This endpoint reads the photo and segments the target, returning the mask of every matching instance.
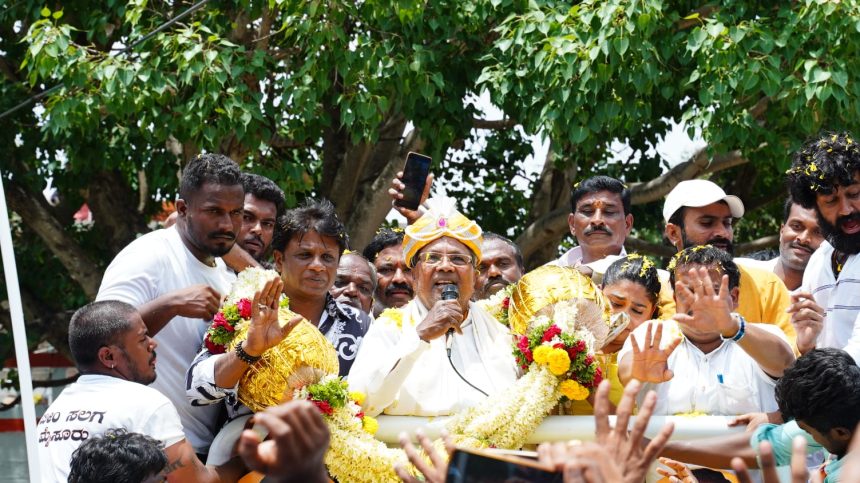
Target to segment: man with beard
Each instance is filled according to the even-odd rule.
[[[525,272],[522,253],[514,242],[505,237],[494,233],[486,232],[483,237],[482,252],[482,258],[478,268],[479,273],[476,279],[475,296],[476,300],[486,299],[508,286],[517,283]]]
[[[203,154],[192,160],[184,170],[177,204],[178,222],[170,228],[153,231],[138,238],[118,253],[106,271],[96,300],[119,300],[130,304],[136,308],[150,333],[162,348],[157,380],[151,385],[170,399],[177,410],[188,440],[198,453],[206,453],[214,435],[218,410],[217,406],[193,407],[187,400],[185,394],[185,373],[200,348],[209,322],[218,310],[222,294],[227,292],[234,277],[219,257],[229,252],[241,227],[244,192],[240,179],[241,173],[236,163],[226,156],[215,154]]]
[[[817,347],[829,347],[842,348],[856,360],[860,360],[860,267],[860,193],[860,152],[856,138],[847,133],[828,134],[808,142],[794,156],[792,167],[788,172],[788,184],[792,197],[805,208],[814,209],[825,240],[812,256],[805,272],[800,292],[793,297],[792,320],[798,331],[798,348],[804,351]]]
[[[779,256],[770,260],[760,261],[749,258],[735,258],[736,263],[773,272],[783,281],[789,291],[793,291],[800,287],[805,270],[812,254],[824,240],[814,210],[804,208],[789,198],[784,205],[784,217],[779,233]]]
[[[334,284],[329,291],[337,302],[348,305],[369,314],[373,303],[373,296],[377,283],[377,275],[374,267],[365,257],[355,252],[347,251],[341,256],[336,275]]]
[[[151,437],[163,445],[168,464],[159,481],[235,481],[245,472],[238,458],[218,468],[203,465],[183,432],[179,416],[171,401],[158,391],[146,386],[156,380],[156,342],[149,335],[141,316],[131,305],[117,301],[101,301],[86,305],[74,313],[69,326],[69,347],[81,377],[65,389],[47,410],[38,423],[42,481],[66,481],[69,477],[72,455],[83,442],[117,428]],[[144,475],[122,475],[131,478]]]
[[[402,230],[396,229],[384,228],[379,230],[363,251],[363,256],[374,265],[378,279],[374,297],[373,312],[374,317],[378,317],[381,312],[388,308],[399,308],[407,304],[414,296],[411,270],[402,259],[402,245],[404,234]]]
[[[667,222],[664,233],[669,242],[680,252],[686,248],[701,245],[712,245],[733,255],[733,222],[744,215],[744,205],[738,197],[726,194],[721,188],[711,181],[698,179],[680,182],[666,197],[662,214]],[[795,330],[786,311],[789,305],[789,295],[784,284],[774,273],[750,267],[739,266],[740,277],[737,313],[750,322],[770,323],[779,326],[794,346],[795,340]],[[670,316],[675,312],[674,304],[669,304],[664,299],[665,294],[661,291],[661,315]]]
[[[265,266],[271,268],[267,260],[270,254],[270,249],[277,220],[283,215],[285,207],[285,199],[283,191],[271,180],[263,176],[251,173],[243,173],[241,179],[245,194],[242,226],[233,249],[223,258],[228,265],[236,274],[249,266]]]

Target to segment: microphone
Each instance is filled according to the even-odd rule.
[[[444,287],[441,296],[441,300],[459,300],[459,295],[458,286],[455,284],[449,284]],[[445,335],[445,341],[446,349],[449,355],[450,355],[454,332],[453,328],[449,328]]]

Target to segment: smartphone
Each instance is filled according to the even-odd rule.
[[[395,200],[394,205],[411,210],[416,210],[419,206],[429,172],[432,159],[429,157],[418,153],[410,152],[407,156],[405,166],[403,170],[403,176],[401,181],[406,185],[402,192],[404,198]]]
[[[554,472],[541,465],[535,460],[503,454],[496,454],[486,451],[471,449],[457,448],[450,457],[445,483],[526,482],[541,483],[562,483],[563,479],[561,472]]]

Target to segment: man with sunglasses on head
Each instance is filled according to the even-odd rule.
[[[403,260],[412,270],[415,298],[403,307],[384,311],[370,328],[349,374],[350,388],[366,393],[364,408],[368,415],[385,414],[429,416],[449,415],[476,404],[489,394],[502,390],[515,382],[517,375],[516,365],[510,349],[510,335],[508,329],[471,301],[481,256],[482,230],[477,224],[457,211],[452,199],[440,198],[427,201],[430,209],[406,230],[403,245]]]

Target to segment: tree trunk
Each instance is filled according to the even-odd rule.
[[[8,182],[6,192],[10,208],[21,216],[25,223],[44,241],[47,246],[68,271],[70,276],[81,286],[87,298],[94,299],[98,291],[102,276],[101,269],[95,259],[86,253],[51,214],[48,206],[42,196],[33,196],[22,187],[16,184],[14,180]]]

